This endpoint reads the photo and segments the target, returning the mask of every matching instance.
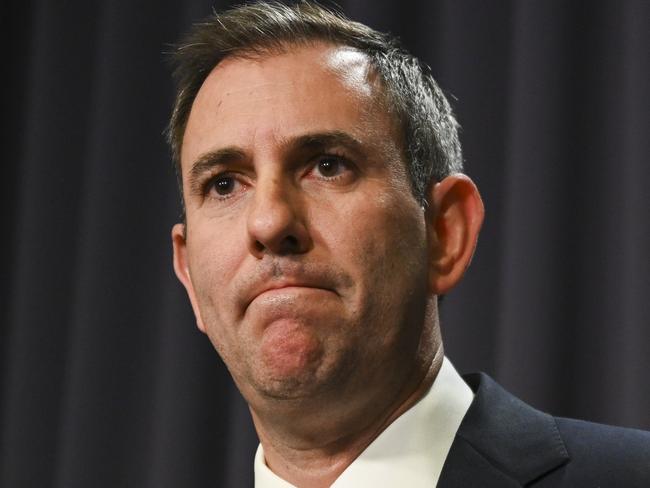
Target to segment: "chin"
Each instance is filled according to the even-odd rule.
[[[260,355],[261,360],[254,366],[253,371],[255,389],[264,396],[276,399],[298,399],[317,398],[328,391],[341,385],[347,375],[342,373],[350,370],[346,366],[344,358],[333,352],[328,353],[323,345],[315,341],[304,341],[294,337],[289,343],[282,343],[281,347],[269,348]]]
[[[251,384],[258,394],[267,398],[286,400],[307,398],[317,396],[319,392],[323,390],[324,383],[323,378],[311,369],[293,370],[286,369],[273,371],[266,369],[263,375],[256,375]]]
[[[289,397],[302,396],[310,390],[314,389],[319,382],[318,377],[322,359],[322,348],[316,345],[292,339],[289,344],[285,343],[279,346],[263,348],[260,363],[256,369],[260,374],[256,375],[258,379],[258,388],[270,396],[277,397]]]

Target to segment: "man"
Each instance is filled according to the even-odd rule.
[[[257,487],[472,486],[645,486],[650,482],[650,437],[645,433],[553,418],[521,403],[484,376],[469,377],[467,385],[444,356],[438,319],[438,299],[458,283],[471,260],[483,218],[483,204],[474,183],[463,174],[456,122],[447,101],[425,68],[386,36],[308,2],[290,6],[260,3],[231,10],[197,25],[176,52],[178,91],[168,137],[178,166],[185,213],[184,223],[173,226],[174,268],[189,295],[199,329],[208,335],[249,406],[261,442],[254,462]]]

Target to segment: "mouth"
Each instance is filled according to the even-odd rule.
[[[256,300],[262,298],[271,298],[275,296],[307,294],[313,293],[324,292],[338,294],[334,289],[314,283],[310,283],[290,281],[279,281],[265,284],[255,289],[246,300],[244,310],[248,309],[251,303]]]
[[[343,299],[345,295],[349,294],[353,284],[353,280],[348,274],[328,263],[306,262],[283,260],[276,260],[262,261],[250,274],[240,275],[241,281],[235,282],[238,298],[237,308],[242,317],[246,315],[251,304],[257,300],[273,301],[277,304],[282,301],[287,305],[293,300],[305,301],[310,304],[317,305],[320,300],[326,300],[333,297]]]

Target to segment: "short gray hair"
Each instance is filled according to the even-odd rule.
[[[429,68],[401,47],[396,39],[345,17],[341,14],[309,1],[301,1],[292,5],[275,2],[262,2],[236,7],[220,13],[216,13],[194,26],[175,49],[172,55],[177,92],[167,134],[176,168],[182,196],[180,156],[183,137],[193,102],[201,86],[214,67],[227,57],[261,55],[277,51],[282,52],[292,45],[319,42],[354,48],[365,54],[382,81],[387,109],[395,117],[401,129],[408,171],[414,195],[423,204],[429,184],[462,171],[462,153],[458,135],[459,127],[447,98],[431,75]]]

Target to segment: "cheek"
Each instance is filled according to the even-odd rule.
[[[358,242],[364,245],[359,246],[361,253],[360,259],[364,256],[382,263],[382,267],[388,266],[392,267],[407,263],[413,264],[420,261],[426,244],[426,235],[423,214],[420,208],[403,201],[400,196],[390,196],[376,199],[373,206],[355,220],[355,233],[358,237]],[[403,274],[408,270],[402,270],[398,268],[393,270],[398,275]]]
[[[195,228],[188,241],[190,271],[198,305],[208,338],[224,361],[230,367],[236,367],[238,358],[243,355],[240,349],[245,343],[237,336],[237,328],[233,326],[235,319],[236,312],[234,308],[235,303],[233,290],[229,286],[238,264],[241,259],[236,250],[241,250],[242,246],[233,244],[231,235],[225,231],[218,235],[211,230],[200,232]]]
[[[232,227],[224,226],[216,225],[194,225],[188,229],[188,247],[190,272],[200,308],[211,315],[223,315],[224,306],[232,293],[227,285],[232,281],[242,257],[242,243]]]
[[[398,287],[403,286],[413,289],[414,282],[426,276],[426,232],[423,211],[418,205],[400,194],[390,194],[379,197],[356,199],[344,207],[327,223],[323,222],[324,234],[332,261],[344,263],[359,288],[357,292],[367,295],[380,294],[399,294]]]

